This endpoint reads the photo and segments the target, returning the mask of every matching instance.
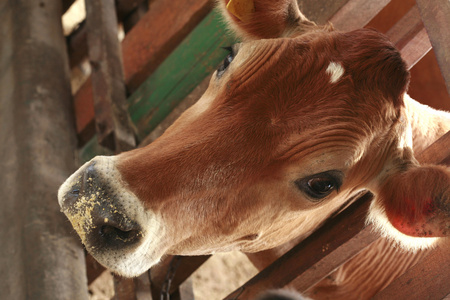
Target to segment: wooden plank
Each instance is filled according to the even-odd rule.
[[[450,132],[448,132],[441,137],[420,154],[416,155],[417,160],[421,163],[426,163],[439,164],[450,165],[450,154],[448,150],[450,147]]]
[[[67,45],[69,56],[70,67],[72,68],[76,66],[82,62],[86,58],[88,53],[87,46],[87,35],[86,24],[85,20],[78,25],[78,26],[67,38]],[[127,27],[130,27],[131,23],[128,21],[128,17],[134,13],[132,12],[139,10],[143,3],[145,4],[148,2],[144,0],[135,0],[131,1],[125,0],[116,0],[116,7],[117,17],[120,22],[127,22]],[[73,0],[64,0],[62,1],[72,2],[73,4]],[[139,17],[143,17],[138,14],[137,15]],[[137,22],[134,19],[133,22]],[[125,30],[126,32],[129,30]]]
[[[151,73],[155,71],[158,67],[199,22],[211,11],[211,5],[209,0],[186,0],[182,1],[162,0],[157,0],[152,3],[148,12],[132,30],[125,37],[122,43],[122,53],[124,68],[124,73],[126,85],[129,93],[132,93]],[[92,98],[90,98],[92,87],[88,81],[77,92],[74,97],[75,110],[79,111],[86,107],[84,113],[83,120],[77,120],[77,132],[88,136],[92,134],[89,130],[90,124],[94,119],[94,112],[92,102]],[[184,12],[181,14],[177,12]]]
[[[99,264],[90,254],[86,253],[85,256],[86,268],[87,278],[87,282],[88,286],[94,282],[106,269],[106,268]]]
[[[138,130],[139,137],[144,139],[170,112],[179,103],[207,76],[215,70],[217,66],[227,54],[219,48],[231,44],[235,41],[227,35],[227,30],[221,21],[217,11],[213,11],[199,25],[141,86],[128,100],[130,114]],[[89,142],[80,153],[81,160],[85,161],[97,155],[97,151],[106,152],[93,142]]]
[[[86,10],[87,14],[86,21],[88,32],[87,36],[88,44],[89,59],[92,67],[92,75],[91,75],[95,114],[95,119],[97,136],[100,144],[119,153],[134,148],[136,144],[133,131],[128,113],[126,98],[125,85],[123,81],[123,72],[122,63],[117,31],[118,25],[115,10],[115,5],[114,0],[91,0],[86,2]]]
[[[424,55],[430,51],[432,47],[420,17],[418,8],[415,6],[409,10],[407,14],[398,21],[386,34],[401,52],[403,58],[407,64],[410,70]]]
[[[207,256],[168,256],[161,262],[150,270],[150,274],[151,290],[153,299],[160,299],[162,295],[166,295],[166,293],[170,295],[177,293],[181,284],[210,257],[209,255]]]
[[[347,209],[333,218],[326,221],[324,225],[276,261],[263,270],[238,289],[224,299],[252,299],[260,293],[268,289],[282,288],[298,276],[302,274],[319,262],[326,256],[338,248],[343,247],[341,253],[345,253],[345,249],[348,242],[352,243],[352,238],[361,233],[367,235],[364,239],[369,242],[377,238],[375,234],[371,232],[371,228],[367,226],[365,220],[372,197],[369,193],[357,200]],[[306,278],[310,281],[317,280],[312,277]]]
[[[450,93],[450,30],[449,32],[450,24],[450,1],[446,0],[435,0],[431,1],[427,0],[416,0],[417,5],[418,7],[432,45],[436,54],[437,60],[446,83],[447,91]]]
[[[124,15],[122,19],[122,23],[125,34],[129,34],[128,33],[145,15],[148,11],[148,1],[138,0],[140,1],[135,2],[136,7],[135,7]],[[139,3],[136,2],[141,2]]]
[[[334,26],[336,28],[343,31],[349,31],[357,29],[363,27],[385,7],[391,0],[368,1],[364,0],[350,0],[347,4],[340,9],[330,20],[330,21]]]
[[[113,297],[112,300],[136,300],[136,290],[135,283],[133,278],[126,278],[115,275],[113,276],[114,288],[114,292],[115,292]]]
[[[450,274],[449,270],[450,264],[450,253],[449,249],[450,245],[448,242],[446,244],[442,244],[438,247],[413,267],[397,279],[386,288],[373,297],[373,300],[392,299],[400,300],[413,299],[421,300],[428,299],[442,299],[450,293]]]
[[[327,23],[332,16],[349,2],[349,0],[318,0],[314,1],[308,0],[297,0],[298,4],[301,11],[308,19],[318,24],[323,24]]]

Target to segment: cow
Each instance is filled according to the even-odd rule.
[[[343,32],[335,31],[331,25],[320,26],[310,21],[301,13],[295,0],[220,0],[218,5],[230,27],[242,41],[228,49],[229,53],[212,77],[204,95],[190,108],[159,138],[147,146],[114,156],[99,156],[86,163],[67,179],[58,192],[59,204],[89,252],[102,264],[118,274],[130,277],[139,275],[158,263],[164,255],[201,255],[234,250],[252,253],[263,251],[305,238],[354,196],[369,190],[375,197],[371,205],[369,219],[381,234],[408,250],[429,249],[450,235],[450,169],[444,166],[419,164],[414,155],[424,149],[450,129],[450,114],[421,105],[406,94],[410,76],[399,52],[385,36],[373,30],[365,29]]]

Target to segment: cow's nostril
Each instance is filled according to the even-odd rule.
[[[131,244],[138,240],[141,235],[140,231],[135,229],[127,230],[123,230],[111,225],[104,225],[100,227],[100,235],[107,243],[112,244]]]
[[[66,209],[74,205],[79,198],[80,194],[80,190],[78,186],[73,186],[75,187],[72,187],[66,195],[65,195],[63,204],[62,205],[63,208]]]

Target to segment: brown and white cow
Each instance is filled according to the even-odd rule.
[[[124,276],[137,276],[155,264],[165,255],[196,255],[233,250],[256,252],[279,246],[293,239],[307,236],[351,197],[364,190],[370,190],[376,197],[372,205],[370,217],[382,233],[410,249],[427,248],[450,234],[450,170],[446,167],[431,165],[420,166],[414,157],[414,152],[422,150],[450,129],[450,114],[426,108],[406,95],[409,75],[399,53],[384,35],[372,30],[362,29],[344,33],[335,31],[329,26],[318,26],[303,17],[294,0],[265,0],[243,1],[243,7],[229,5],[233,15],[226,12],[226,0],[219,3],[227,20],[243,42],[233,46],[223,64],[212,77],[208,89],[198,102],[188,110],[158,139],[146,147],[110,157],[97,157],[83,166],[62,185],[59,191],[59,203],[89,252],[103,265]]]

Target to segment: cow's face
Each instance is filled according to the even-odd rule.
[[[408,80],[408,74],[398,53],[383,36],[372,31],[360,30],[344,34],[317,28],[305,33],[303,28],[313,26],[301,18],[295,3],[286,1],[286,27],[276,34],[284,37],[273,39],[255,39],[248,36],[264,36],[264,26],[259,33],[246,28],[244,42],[233,46],[224,63],[213,76],[208,89],[200,100],[180,117],[164,135],[149,146],[112,157],[97,157],[83,166],[66,181],[59,191],[60,205],[88,249],[98,261],[122,275],[133,276],[144,272],[166,254],[195,255],[237,249],[249,252],[259,251],[277,246],[295,237],[308,234],[354,195],[364,190],[370,190],[382,199],[376,206],[376,212],[404,233],[414,236],[433,236],[446,235],[449,226],[443,213],[431,221],[422,212],[435,216],[434,195],[447,200],[449,175],[445,169],[433,169],[436,174],[427,176],[432,185],[436,176],[445,184],[419,199],[409,199],[415,189],[406,190],[401,176],[408,176],[412,172],[422,172],[412,157],[410,127],[404,115],[402,99]],[[415,213],[404,216],[403,211],[408,205],[415,207]],[[392,197],[393,186],[403,188]],[[407,197],[411,203],[396,205]],[[232,17],[237,26],[243,25]],[[292,25],[296,19],[298,30]]]

